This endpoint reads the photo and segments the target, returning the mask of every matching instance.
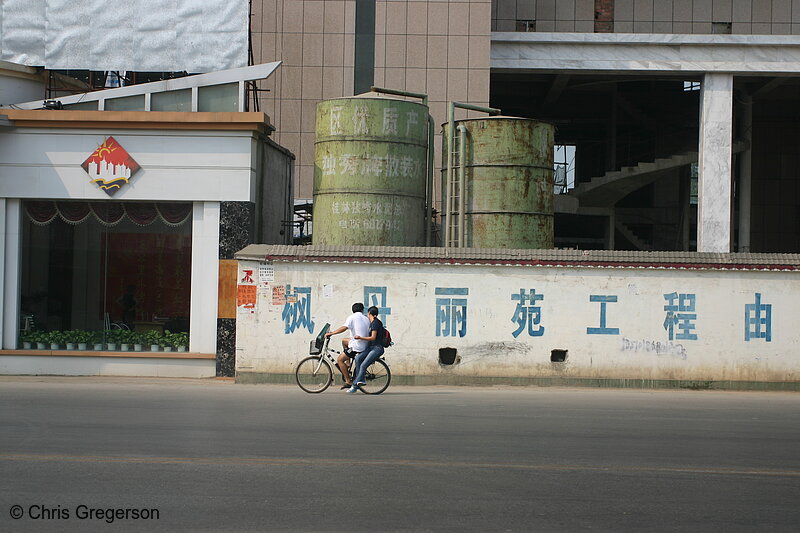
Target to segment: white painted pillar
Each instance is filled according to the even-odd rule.
[[[715,73],[707,73],[703,80],[701,98],[699,146],[698,164],[699,170],[698,193],[698,223],[697,250],[701,252],[711,252],[726,253],[731,251],[731,221],[732,191],[731,179],[732,161],[733,74]]]
[[[752,98],[747,96],[741,107],[742,119],[741,123],[742,127],[741,137],[748,147],[739,155],[739,225],[738,252],[750,252],[751,215],[752,195],[751,191],[752,185]]]
[[[19,324],[21,232],[21,201],[17,199],[3,199],[2,204],[2,216],[0,220],[3,225],[2,232],[2,249],[4,253],[4,260],[0,266],[2,270],[2,308],[0,312],[2,316],[0,322],[2,329],[2,349],[17,349]]]
[[[193,206],[192,235],[191,297],[190,316],[190,352],[216,353],[218,294],[218,270],[220,207],[220,202],[195,202]]]

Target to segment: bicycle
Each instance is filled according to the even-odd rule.
[[[329,347],[330,337],[325,336],[330,326],[326,324],[315,340],[311,341],[309,355],[298,363],[295,372],[296,382],[301,389],[308,393],[321,393],[334,383],[334,368],[338,368],[336,364],[336,358],[333,354],[338,356],[341,352]],[[391,380],[391,371],[383,356],[377,359],[367,368],[363,385],[358,387],[364,394],[380,394],[388,388]],[[350,376],[352,379],[352,368]]]

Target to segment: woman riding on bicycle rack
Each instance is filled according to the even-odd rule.
[[[384,348],[381,341],[385,336],[383,323],[378,318],[379,311],[376,306],[372,306],[368,309],[369,331],[369,336],[357,335],[353,337],[356,341],[369,341],[368,351],[359,353],[355,358],[355,370],[354,385],[349,388],[347,392],[354,393],[358,391],[358,387],[367,384],[364,380],[367,369],[373,362],[384,354]]]
[[[352,305],[352,309],[353,313],[346,319],[344,324],[335,330],[329,332],[324,336],[329,337],[343,332],[349,329],[350,337],[342,339],[343,350],[337,360],[337,366],[343,377],[344,383],[341,389],[348,389],[352,387],[350,368],[351,359],[368,348],[368,342],[360,339],[369,337],[370,320],[363,314],[364,306],[362,303],[358,302]]]

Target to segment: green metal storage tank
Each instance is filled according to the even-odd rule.
[[[354,97],[323,101],[317,104],[312,244],[344,245],[423,246],[425,241],[426,180],[428,145],[428,107],[417,102],[385,97],[372,93]]]
[[[449,124],[443,124],[442,190],[443,194],[443,245],[454,247],[495,248],[553,248],[553,164],[554,126],[540,121],[513,117],[495,116],[483,118],[454,121],[455,130],[453,164],[453,184],[448,188],[447,180]],[[462,149],[460,139],[466,139]],[[461,182],[465,184],[462,193]]]

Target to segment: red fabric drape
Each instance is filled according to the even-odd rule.
[[[156,206],[162,219],[169,225],[176,225],[181,224],[187,220],[190,216],[192,211],[192,204],[186,203],[158,203]]]
[[[103,225],[115,225],[119,223],[125,215],[125,212],[120,202],[92,202],[90,205],[95,216]]]
[[[148,225],[155,221],[155,220],[158,215],[154,204],[148,203],[129,203],[124,205],[125,211],[128,217],[136,224],[142,226]]]
[[[172,226],[181,225],[191,218],[192,208],[192,203],[130,203],[114,202],[24,201],[26,214],[36,224],[43,225],[50,224],[58,215],[65,221],[72,224],[78,224],[84,221],[92,215],[102,224],[106,226],[113,226],[121,222],[125,216],[140,226],[146,226],[160,219],[166,224]]]
[[[26,201],[24,204],[26,212],[29,217],[34,223],[42,225],[50,223],[57,215],[58,213],[55,202],[49,201]]]
[[[86,202],[57,202],[56,206],[62,219],[71,224],[78,224],[82,222],[91,215],[90,205]]]

